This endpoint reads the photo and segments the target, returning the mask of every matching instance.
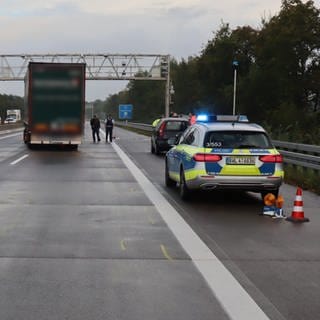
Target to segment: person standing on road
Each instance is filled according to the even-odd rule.
[[[100,129],[100,121],[95,114],[92,119],[91,118],[90,123],[92,131],[93,142],[96,143],[96,137],[99,143],[100,141],[100,137],[99,133]]]
[[[161,117],[156,119],[152,122],[152,127],[156,127],[159,122],[160,122],[163,117],[164,119],[164,115],[161,115]]]
[[[190,112],[189,115],[189,121],[190,125],[192,125],[196,123],[196,115],[192,112]]]
[[[110,144],[112,141],[112,135],[114,123],[114,121],[111,115],[109,114],[106,119],[105,122],[106,138],[106,144],[108,141],[108,136],[109,138]]]

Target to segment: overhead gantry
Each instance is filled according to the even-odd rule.
[[[26,73],[29,62],[74,63],[86,63],[86,80],[143,80],[166,81],[165,100],[165,115],[169,116],[170,95],[172,91],[170,81],[170,55],[154,54],[119,54],[99,53],[95,54],[67,53],[58,53],[54,54],[0,54],[0,81],[16,81],[23,80]]]

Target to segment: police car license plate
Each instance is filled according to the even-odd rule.
[[[248,157],[243,156],[239,157],[227,157],[226,160],[226,164],[231,165],[254,165],[255,163],[255,158],[253,157]]]

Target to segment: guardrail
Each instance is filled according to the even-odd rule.
[[[283,156],[285,162],[297,166],[301,166],[301,167],[313,169],[319,171],[320,169],[320,146],[287,142],[275,140],[272,140],[273,144],[276,146]]]
[[[127,122],[116,122],[116,125],[123,127],[133,128],[136,129],[148,132],[152,132],[152,125],[148,124],[141,123]]]
[[[320,146],[312,145],[287,142],[283,141],[273,140],[273,143],[284,157],[284,162],[296,166],[300,166],[304,168],[309,168],[315,170],[320,171]],[[148,124],[141,123],[127,122],[118,123],[118,125],[124,127],[132,128],[147,132],[152,132],[152,125]]]
[[[22,131],[24,127],[23,123],[19,122],[20,123],[4,124],[0,124],[0,134],[6,133],[12,130],[21,129]]]

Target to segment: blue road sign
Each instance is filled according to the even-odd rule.
[[[119,119],[132,119],[132,115],[133,105],[129,104],[120,104],[119,107]]]
[[[234,60],[233,63],[233,65],[235,68],[239,66],[239,62],[236,60]]]

